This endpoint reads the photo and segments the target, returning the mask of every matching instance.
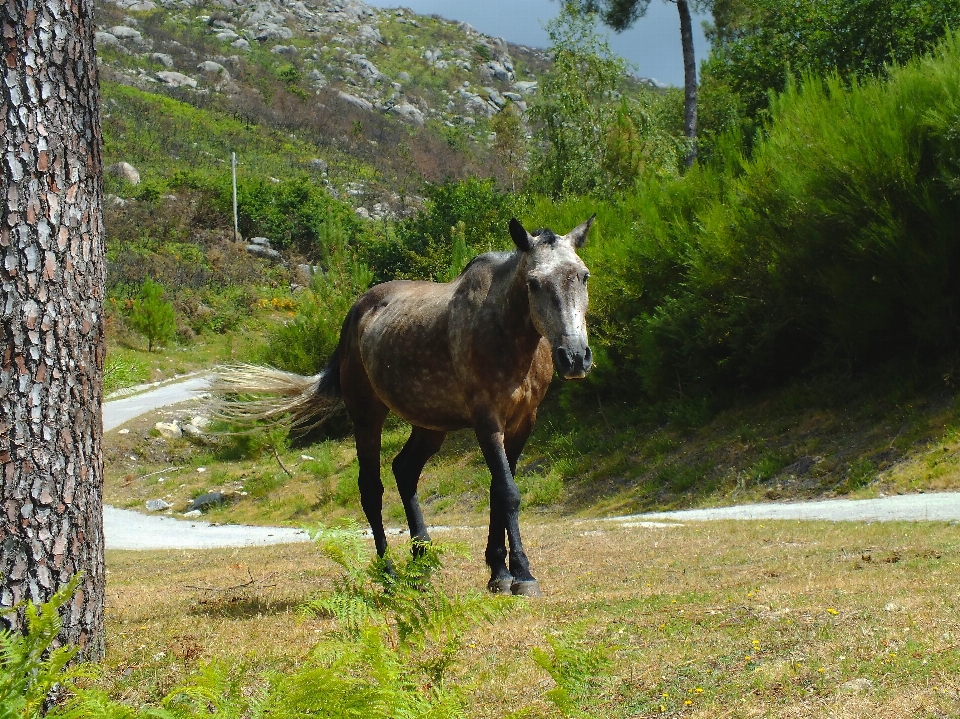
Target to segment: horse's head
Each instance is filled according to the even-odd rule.
[[[586,239],[595,215],[562,237],[547,229],[538,230],[530,235],[516,219],[510,220],[510,232],[515,245],[526,254],[525,272],[532,320],[536,330],[552,345],[554,365],[559,375],[565,379],[579,379],[585,377],[592,367],[592,353],[588,345],[585,315],[588,303],[587,283],[589,271],[576,252]]]

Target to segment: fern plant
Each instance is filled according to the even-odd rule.
[[[545,693],[544,697],[554,705],[563,717],[572,717],[578,719],[596,719],[599,715],[588,712],[586,708],[596,693],[600,680],[610,663],[608,648],[602,645],[585,648],[550,637],[550,652],[537,648],[533,649],[532,654],[534,661],[551,675],[557,686]]]
[[[23,634],[0,629],[0,719],[29,719],[42,715],[44,706],[55,687],[68,687],[79,670],[66,668],[77,652],[76,646],[53,647],[61,629],[59,610],[72,596],[78,584],[77,576],[71,582],[59,590],[49,601],[38,606],[28,603],[10,608],[7,612],[24,611],[27,621],[27,632]]]

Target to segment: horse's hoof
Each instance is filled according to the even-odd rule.
[[[494,594],[510,594],[514,585],[514,581],[511,577],[504,579],[491,579],[488,583],[487,587],[490,592]]]
[[[524,581],[514,581],[511,586],[510,589],[513,595],[532,597],[542,597],[543,595],[538,583],[537,580],[528,580]]]

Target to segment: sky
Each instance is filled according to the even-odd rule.
[[[510,42],[536,47],[547,47],[548,41],[543,25],[559,13],[560,3],[556,0],[366,0],[369,4],[380,7],[406,7],[419,14],[437,14],[452,20],[467,22],[483,33],[503,38]],[[649,77],[676,86],[683,86],[683,72],[678,13],[675,4],[661,0],[651,0],[646,16],[638,20],[630,30],[620,34],[610,33],[611,48],[634,66],[634,72],[641,77]],[[696,14],[693,19],[696,55],[698,64],[706,57],[709,47],[704,37],[701,21],[710,17]]]

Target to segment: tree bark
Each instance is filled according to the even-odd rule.
[[[79,590],[62,612],[63,630],[58,641],[80,645],[82,658],[97,659],[103,655],[104,552],[102,502],[102,402],[104,262],[102,211],[102,145],[92,0],[5,0],[0,8],[4,57],[0,112],[2,147],[0,185],[3,219],[0,228],[0,282],[2,289],[0,328],[0,609],[26,601],[41,603],[79,572],[83,575]],[[8,628],[24,629],[23,610],[3,615]]]
[[[680,19],[682,48],[684,68],[685,99],[684,106],[684,125],[685,135],[691,142],[690,150],[685,160],[686,167],[692,166],[696,159],[697,153],[696,139],[697,135],[697,72],[693,39],[692,23],[691,16],[687,0],[676,0]]]

